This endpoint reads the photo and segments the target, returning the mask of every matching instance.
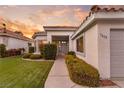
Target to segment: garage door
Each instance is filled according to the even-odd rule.
[[[111,63],[110,61],[110,66],[111,70],[110,68],[111,77],[124,77],[124,30],[112,30],[110,34],[110,57]]]

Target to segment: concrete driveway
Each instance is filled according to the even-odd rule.
[[[118,87],[119,88],[124,88],[124,78],[113,78],[111,79]]]

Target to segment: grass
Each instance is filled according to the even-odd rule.
[[[0,58],[0,88],[39,88],[44,87],[44,84],[48,75],[49,72],[52,66],[53,62],[35,62],[25,61],[21,59],[21,57],[17,56],[19,57],[12,57],[4,58]]]

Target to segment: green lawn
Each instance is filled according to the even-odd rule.
[[[25,61],[20,58],[22,57],[9,57],[7,58],[0,58],[0,88],[39,88],[44,87],[44,84],[50,70],[52,66],[53,62],[37,62]]]

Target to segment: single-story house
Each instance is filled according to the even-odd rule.
[[[88,63],[97,68],[100,74],[100,77],[103,78],[111,78],[120,77],[124,77],[124,9],[122,8],[102,8],[98,6],[93,6],[89,15],[83,22],[77,30],[76,33],[73,34],[71,38],[73,43],[73,51],[75,51],[78,57],[84,60]]]
[[[21,32],[16,31],[14,32],[4,28],[1,28],[0,31],[0,44],[2,44],[6,45],[6,49],[8,50],[9,49],[13,49],[24,48],[27,53],[28,51],[28,47],[32,45],[30,44],[33,44],[33,40],[24,36]]]
[[[108,8],[97,6],[93,6],[89,14],[79,27],[75,27],[55,26],[44,26],[44,33],[39,32],[34,34],[33,37],[36,42],[39,40],[43,40],[46,42],[56,42],[58,46],[58,53],[67,53],[67,51],[75,51],[75,52],[77,56],[78,57],[84,60],[89,64],[90,64],[96,68],[97,68],[100,74],[100,77],[104,79],[108,78],[123,77],[124,77],[124,9],[122,8],[114,8],[108,7]],[[36,46],[38,46],[38,43],[36,43]]]
[[[33,33],[35,34],[31,37],[34,39],[34,40],[36,48],[36,53],[39,53],[39,47],[40,43],[47,43],[51,42],[49,43],[53,42],[56,43],[58,48],[57,47],[58,52],[56,53],[60,54],[64,54],[67,53],[67,52],[72,50],[73,46],[72,45],[71,38],[72,34],[76,31],[77,27],[73,26],[44,26],[43,29],[44,27],[44,31],[40,32]]]

